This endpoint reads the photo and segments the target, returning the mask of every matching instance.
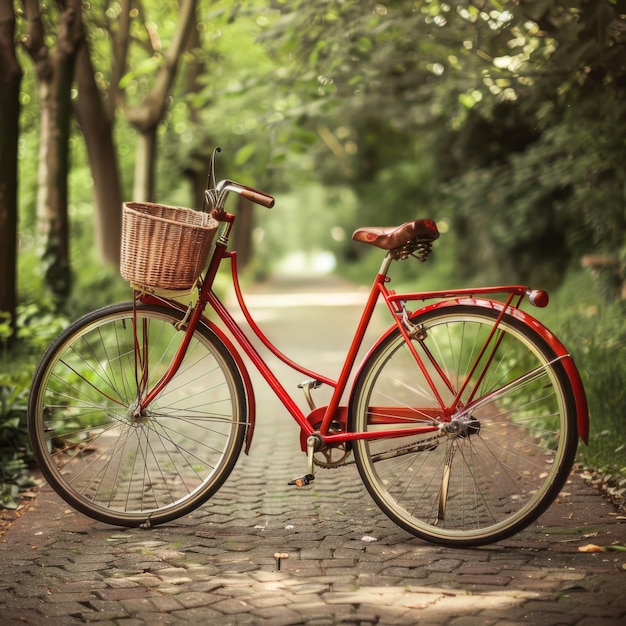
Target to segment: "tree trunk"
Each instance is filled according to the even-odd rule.
[[[176,31],[170,47],[163,55],[163,61],[157,70],[154,85],[140,106],[132,108],[126,108],[126,115],[130,124],[135,127],[139,134],[135,172],[135,177],[133,199],[139,201],[149,201],[155,197],[154,181],[155,171],[155,162],[157,150],[157,128],[166,111],[168,96],[177,73],[178,65],[195,21],[197,0],[181,0],[180,7],[180,16]]]
[[[188,162],[184,165],[182,173],[189,181],[192,193],[192,207],[200,210],[203,206],[211,155],[213,150],[212,141],[204,136],[206,132],[200,117],[200,109],[194,103],[194,98],[189,98],[188,106],[190,123],[193,127],[196,146],[188,156]],[[186,66],[186,91],[189,95],[199,93],[202,89],[201,79],[206,71],[206,64],[202,47],[201,34],[198,29],[192,29],[187,44],[187,50],[188,60]]]
[[[133,193],[133,200],[138,201],[153,202],[155,199],[155,184],[154,186],[157,141],[157,126],[155,125],[144,129],[138,129],[135,165]]]
[[[111,76],[108,97],[106,101],[106,108],[109,119],[112,123],[114,122],[118,104],[122,102],[122,94],[119,87],[120,81],[126,72],[130,39],[131,9],[131,0],[120,0],[120,9],[117,30],[110,32],[112,47],[112,55]]]
[[[15,316],[17,300],[17,223],[18,219],[17,204],[17,162],[19,127],[19,95],[22,72],[16,58],[14,41],[15,19],[12,0],[0,0],[0,87],[2,95],[0,99],[0,312],[9,313],[11,330],[10,343],[15,336]]]
[[[37,210],[43,250],[42,258],[45,280],[60,305],[71,291],[71,275],[69,255],[69,228],[67,211],[68,197],[69,151],[70,125],[72,114],[71,92],[76,54],[83,37],[80,0],[70,0],[60,3],[60,17],[55,49],[51,52],[44,42],[44,31],[38,0],[25,0],[25,8],[28,25],[28,36],[24,45],[36,65],[41,111],[41,128]]]
[[[113,139],[113,123],[106,111],[94,78],[94,72],[90,57],[88,43],[84,41],[78,52],[75,75],[78,85],[78,97],[74,104],[74,111],[84,137],[94,184],[95,226],[96,243],[102,260],[119,268],[120,248],[122,191],[116,151]]]

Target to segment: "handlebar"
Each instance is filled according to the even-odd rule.
[[[207,189],[205,193],[206,201],[212,209],[222,210],[227,197],[230,192],[234,192],[251,201],[268,208],[272,208],[276,200],[270,195],[255,189],[241,184],[231,180],[223,180],[216,184],[215,189]]]
[[[266,194],[257,190],[251,188],[247,188],[241,192],[241,196],[249,200],[266,207],[267,208],[271,208],[274,206],[275,200],[273,197]]]
[[[251,201],[266,207],[267,208],[273,208],[275,201],[273,197],[263,192],[231,180],[223,180],[216,184],[215,169],[215,163],[217,154],[222,150],[216,146],[211,157],[209,175],[207,188],[205,192],[205,198],[203,210],[208,206],[208,212],[216,211],[219,215],[224,212],[224,207],[227,196],[230,192],[234,192]]]

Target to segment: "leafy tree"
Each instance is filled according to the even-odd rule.
[[[521,2],[522,16],[532,19],[523,38],[527,42],[518,56],[499,57],[514,78],[505,89],[513,89],[510,99],[490,108],[480,105],[470,108],[464,126],[448,142],[453,159],[448,165],[449,199],[460,207],[458,219],[467,225],[467,239],[473,246],[464,252],[484,265],[497,255],[502,269],[526,280],[537,279],[552,285],[559,283],[570,265],[579,261],[582,254],[594,251],[619,257],[624,251],[623,185],[626,178],[623,162],[623,140],[626,127],[626,111],[623,102],[626,79],[626,53],[623,34],[626,17],[615,2],[561,2]],[[469,158],[478,138],[487,146],[497,145],[497,150],[482,150],[480,161]],[[622,259],[621,280],[625,277]]]
[[[74,112],[85,141],[92,176],[95,208],[95,239],[102,259],[115,267],[119,266],[120,249],[122,186],[114,137],[114,110],[104,102],[96,80],[96,72],[92,62],[88,35],[78,51],[75,74],[78,94],[74,102]]]
[[[42,154],[48,154],[50,161],[40,160],[39,225],[49,223],[45,256],[48,268],[46,281],[63,299],[69,294],[68,224],[67,215],[60,209],[44,219],[44,209],[51,204],[45,198],[50,195],[54,204],[67,206],[67,184],[59,181],[68,173],[55,172],[54,155],[63,153],[47,147],[49,141],[67,142],[71,131],[67,106],[73,80],[76,87],[73,108],[84,138],[92,173],[96,223],[95,238],[103,259],[114,265],[118,265],[123,187],[119,169],[115,132],[121,106],[138,135],[136,156],[133,197],[154,200],[154,179],[157,129],[166,112],[172,86],[187,37],[195,22],[196,0],[188,0],[147,7],[127,1],[104,6],[85,5],[83,14],[64,2],[59,3],[59,11],[31,0],[24,3],[27,28],[23,41],[36,66],[42,110]],[[72,41],[59,42],[50,52],[46,31],[54,32],[56,19],[62,27],[70,15],[76,15]],[[160,30],[157,24],[170,24],[172,19],[180,25],[173,34],[168,28]],[[61,70],[62,56],[67,51],[67,65]],[[165,43],[171,35],[173,44],[165,51]],[[60,135],[45,129],[59,126]],[[63,88],[66,96],[62,107],[60,99]],[[148,58],[143,58],[139,50],[147,50]],[[61,161],[67,162],[67,149]],[[53,184],[45,179],[58,181]]]
[[[84,136],[93,173],[99,247],[105,259],[115,265],[119,264],[119,249],[123,188],[118,165],[119,160],[114,140],[115,126],[121,110],[125,119],[136,132],[132,199],[155,200],[155,173],[157,165],[157,131],[166,114],[175,78],[191,33],[195,28],[196,0],[186,0],[149,6],[125,0],[103,8],[91,7],[87,14],[88,42],[96,49],[97,63],[93,61],[86,41],[78,57],[77,74],[79,96],[75,104],[75,111]],[[173,33],[160,26],[172,22],[177,25]],[[170,47],[166,49],[166,40],[171,37]]]
[[[277,66],[268,56],[266,47],[255,39],[276,17],[265,1],[256,0],[236,3],[215,0],[198,13],[197,28],[190,39],[185,64],[181,68],[181,79],[172,93],[173,104],[168,113],[164,126],[168,131],[162,136],[158,170],[161,190],[171,197],[184,197],[183,203],[189,203],[187,181],[191,183],[193,192],[191,206],[201,207],[207,181],[208,163],[214,148],[219,145],[223,150],[218,159],[217,174],[219,178],[232,178],[257,187],[271,188],[275,193],[283,179],[279,161],[274,150],[277,144],[271,134],[273,126],[267,123],[276,113],[276,103],[286,106],[284,95],[276,90],[273,75]],[[252,231],[258,212],[244,199],[238,198],[238,226],[233,233],[241,267],[252,258]],[[185,181],[185,189],[178,189],[174,195],[167,182],[172,173],[172,164],[178,164]]]
[[[118,46],[114,49],[115,69],[121,73],[119,94],[127,120],[138,132],[133,198],[137,200],[154,200],[154,176],[157,151],[157,129],[165,113],[169,96],[178,68],[182,54],[186,47],[191,30],[195,26],[196,0],[183,0],[175,5],[178,10],[175,29],[172,34],[169,48],[165,49],[157,23],[149,18],[144,7],[139,10],[131,8],[130,0],[124,0],[121,4],[121,17],[117,37]],[[140,46],[147,55],[140,63],[132,63],[127,55],[130,51],[129,42],[132,26],[136,27],[135,35]],[[130,89],[124,91],[131,83],[135,91],[137,81],[145,84],[152,82],[146,91],[141,90],[140,101],[133,104],[128,103]]]
[[[23,44],[34,63],[37,77],[41,114],[40,155],[38,181],[38,219],[43,241],[43,252],[44,272],[47,284],[60,301],[70,293],[71,277],[69,254],[69,230],[67,210],[68,198],[69,147],[72,114],[71,93],[76,55],[83,38],[80,0],[70,0],[59,2],[58,27],[56,34],[56,46],[51,49],[47,43],[45,29],[39,2],[35,0],[25,0],[24,6],[27,23],[27,34],[23,39]]]
[[[522,0],[518,3],[504,3],[497,0],[393,3],[324,0],[316,3],[276,4],[284,13],[269,36],[280,42],[280,53],[294,59],[284,81],[296,87],[306,105],[289,119],[309,131],[318,171],[328,184],[348,179],[359,195],[361,218],[392,222],[412,217],[417,199],[426,214],[450,221],[458,236],[459,268],[472,273],[493,267],[492,278],[500,279],[499,270],[525,280],[538,277],[536,258],[541,254],[556,271],[539,277],[556,284],[562,277],[565,268],[587,250],[623,250],[623,147],[624,25],[625,2],[605,0]]]

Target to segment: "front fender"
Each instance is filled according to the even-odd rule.
[[[527,325],[540,335],[558,357],[562,357],[561,361],[571,384],[574,397],[577,416],[577,428],[579,437],[587,445],[589,434],[589,420],[587,400],[582,381],[573,359],[570,353],[555,335],[540,322],[529,314],[522,310],[514,307],[508,307],[506,313]],[[410,319],[412,320],[430,311],[451,308],[459,305],[472,306],[501,311],[506,307],[499,301],[469,297],[459,297],[430,304],[419,309],[411,314]],[[396,329],[395,325],[387,330],[370,350],[361,364],[361,369],[369,356],[377,347],[383,341]]]
[[[241,375],[245,390],[248,408],[248,424],[246,438],[245,453],[248,454],[250,449],[254,432],[256,420],[256,406],[254,390],[248,371],[241,357],[226,334],[214,323],[203,317],[200,323],[207,327],[214,333],[215,333],[225,346],[235,362]]]
[[[224,345],[234,360],[237,367],[241,375],[244,386],[246,397],[248,413],[248,424],[246,438],[245,453],[248,454],[250,449],[254,432],[256,420],[256,406],[254,390],[248,371],[241,357],[229,338],[220,327],[203,316],[198,323],[213,332]],[[142,298],[142,302],[163,306],[163,301],[146,293]],[[168,300],[168,305],[177,309],[183,312],[187,311],[187,307],[176,301]]]

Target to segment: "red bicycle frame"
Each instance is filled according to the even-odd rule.
[[[505,314],[514,316],[535,329],[550,346],[564,366],[572,384],[578,417],[578,433],[586,443],[588,436],[588,412],[583,386],[570,354],[554,335],[539,322],[518,307],[526,295],[539,306],[547,305],[547,293],[529,291],[528,287],[520,285],[397,294],[387,288],[387,271],[392,258],[387,255],[373,284],[338,379],[333,380],[310,370],[289,359],[272,344],[257,325],[245,304],[238,277],[236,252],[227,251],[228,238],[236,216],[221,211],[218,217],[225,227],[217,242],[199,293],[197,304],[191,310],[183,338],[175,356],[159,382],[145,394],[137,410],[141,412],[151,403],[178,371],[197,325],[203,324],[215,331],[232,353],[243,376],[250,407],[250,425],[246,450],[250,445],[255,422],[253,389],[243,362],[224,333],[204,316],[206,305],[210,306],[300,427],[302,432],[302,446],[305,450],[307,438],[315,434],[327,446],[331,447],[360,439],[370,439],[417,435],[438,431],[440,422],[447,422],[458,407],[461,395],[474,375],[481,357],[496,346],[499,323]],[[382,297],[394,319],[394,323],[372,348],[363,361],[395,328],[399,329],[438,402],[438,408],[419,408],[420,415],[430,417],[433,425],[420,425],[399,430],[387,429],[357,433],[347,431],[347,406],[340,406],[340,400],[346,389],[367,329],[376,306]],[[411,320],[428,311],[465,303],[498,311],[497,318],[474,366],[459,389],[455,391],[445,373],[438,367],[434,358],[428,360],[435,367],[435,372],[455,395],[453,403],[448,407],[441,398],[426,366],[416,350],[412,340]],[[232,279],[238,303],[253,332],[272,353],[290,368],[311,378],[311,382],[328,384],[334,390],[328,405],[314,409],[306,416],[271,370],[250,340],[212,289],[213,282],[223,259],[230,259]],[[394,407],[392,422],[414,423],[415,408],[404,410]],[[438,301],[409,314],[406,309],[406,302],[434,300]],[[160,298],[143,293],[140,297],[143,302],[163,303]],[[507,294],[504,302],[483,297],[497,294]],[[492,358],[488,356],[478,380],[483,376]],[[465,405],[471,405],[472,391]],[[168,305],[183,308],[168,300]],[[330,427],[337,423],[342,426],[338,429]],[[389,418],[380,422],[390,424]]]

